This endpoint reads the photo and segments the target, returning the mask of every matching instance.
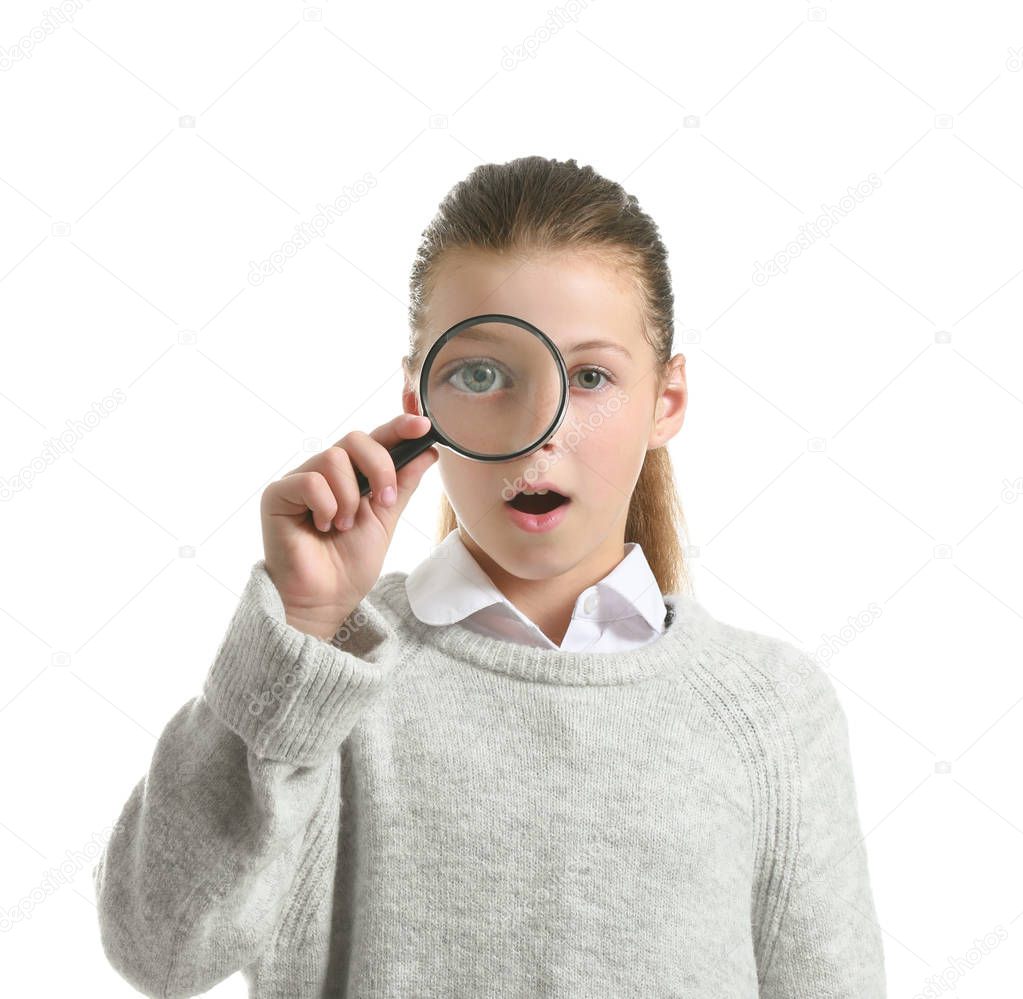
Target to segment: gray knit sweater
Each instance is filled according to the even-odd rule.
[[[576,653],[506,642],[455,625],[427,626],[410,614],[402,572],[385,573],[329,643],[288,626],[278,592],[260,560],[255,565],[202,689],[170,719],[94,870],[102,942],[109,961],[125,979],[149,997],[195,996],[240,969],[257,999],[324,997],[634,997],[674,999],[884,999],[884,961],[858,815],[845,716],[827,674],[790,643],[719,622],[691,597],[668,593],[669,620],[664,634],[647,646],[622,653]]]

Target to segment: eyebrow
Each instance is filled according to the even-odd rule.
[[[573,345],[568,349],[567,353],[573,353],[588,349],[603,348],[620,353],[631,360],[632,356],[628,349],[615,341],[595,339],[581,342]]]
[[[603,348],[620,353],[632,361],[632,356],[628,349],[615,341],[604,339],[591,339],[571,345],[563,353],[570,354],[589,349]],[[496,334],[477,328],[470,327],[458,334],[457,339],[485,341],[492,341],[496,338]]]

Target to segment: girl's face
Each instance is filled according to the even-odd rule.
[[[479,313],[506,313],[525,319],[545,332],[563,354],[569,378],[568,411],[553,438],[531,454],[504,462],[479,462],[439,446],[439,470],[464,543],[496,583],[508,576],[531,581],[566,575],[583,587],[607,574],[622,558],[628,506],[647,450],[664,444],[681,428],[686,404],[684,357],[675,354],[666,387],[658,394],[656,358],[643,335],[638,293],[621,271],[592,254],[562,252],[522,258],[481,251],[456,251],[445,256],[438,268],[424,316],[431,343],[458,321]],[[515,489],[544,479],[571,500],[559,525],[543,533],[528,532],[514,523],[505,509],[511,483]],[[407,376],[403,400],[407,412],[420,412],[415,391],[419,373],[411,383]],[[593,340],[609,340],[609,346],[575,348],[576,344]]]

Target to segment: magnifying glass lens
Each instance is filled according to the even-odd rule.
[[[472,459],[496,461],[509,460],[535,450],[558,428],[567,410],[569,390],[567,370],[557,346],[544,332],[523,319],[501,313],[489,313],[463,320],[445,331],[430,348],[418,380],[421,409],[431,422],[431,429],[420,438],[403,440],[388,450],[398,470],[437,441]],[[361,496],[371,491],[364,473],[355,471]]]
[[[493,320],[469,325],[446,341],[434,358],[426,383],[429,414],[438,431],[461,449],[480,456],[493,457],[515,454],[531,447],[545,435],[560,411],[563,389],[560,367],[547,345],[532,333],[516,325]]]

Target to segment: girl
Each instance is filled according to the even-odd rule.
[[[261,504],[264,546],[199,695],[172,717],[94,872],[104,949],[119,973],[149,996],[194,996],[241,969],[254,997],[627,996],[726,999],[884,999],[884,963],[857,811],[845,716],[824,670],[792,644],[715,620],[687,591],[680,535],[683,526],[666,444],[682,426],[687,397],[683,356],[671,355],[673,302],[665,249],[653,222],[621,187],[570,161],[529,157],[477,169],[449,193],[424,237],[411,280],[411,341],[401,415],[368,434],[354,431],[265,489]],[[570,372],[570,413],[550,442],[514,464],[477,462],[434,446],[396,472],[387,448],[427,431],[416,390],[422,359],[437,336],[460,319],[486,312],[512,313],[534,323],[556,342]],[[446,494],[435,555],[409,574],[380,571],[400,516],[425,472],[437,461]],[[510,512],[502,484],[542,480],[568,500],[555,526],[539,532]],[[372,495],[359,497],[355,468],[369,478]]]

